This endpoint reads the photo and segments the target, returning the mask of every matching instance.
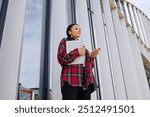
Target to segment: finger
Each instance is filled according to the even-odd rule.
[[[91,56],[93,59],[94,53],[94,52],[91,52]]]
[[[96,56],[96,52],[94,52],[94,58]]]
[[[95,49],[91,52],[95,52],[97,50]]]
[[[98,50],[96,50],[95,53],[96,55],[98,52]]]
[[[98,49],[97,52],[98,54],[100,51],[100,49]]]

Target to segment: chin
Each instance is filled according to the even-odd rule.
[[[76,38],[80,38],[80,36],[76,36]]]

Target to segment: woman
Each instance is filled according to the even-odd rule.
[[[61,79],[61,83],[62,99],[65,100],[90,100],[91,98],[91,94],[95,89],[96,91],[96,84],[93,76],[92,69],[94,66],[94,60],[95,58],[98,54],[100,50],[99,48],[97,49],[96,49],[90,53],[88,51],[85,47],[77,48],[74,49],[68,53],[66,51],[66,41],[72,41],[77,40],[80,38],[81,34],[81,30],[79,25],[77,24],[73,24],[69,25],[66,31],[68,37],[67,38],[63,38],[60,43],[58,49],[58,61],[61,66],[62,66]],[[85,61],[85,65],[81,64],[67,65],[72,62],[77,58],[77,57],[85,55],[86,60]]]

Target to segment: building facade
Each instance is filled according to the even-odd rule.
[[[150,99],[150,20],[141,10],[131,3],[125,0],[32,0],[35,2],[40,1],[40,14],[35,13],[35,17],[31,17],[30,15],[26,16],[27,13],[31,14],[34,12],[29,12],[28,5],[29,5],[28,0],[0,0],[0,66],[0,99],[17,99],[18,89],[18,84],[22,75],[21,68],[21,62],[23,59],[23,39],[27,38],[35,32],[36,38],[40,38],[39,40],[40,44],[38,54],[39,52],[39,59],[40,63],[38,71],[39,75],[36,76],[38,79],[40,99],[47,99],[49,89],[51,89],[52,95],[51,93],[52,99],[61,99],[60,79],[61,67],[57,60],[57,51],[58,45],[61,39],[67,36],[65,32],[68,25],[72,23],[76,23],[80,25],[82,30],[82,34],[81,38],[84,42],[88,50],[92,50],[95,48],[101,48],[102,51],[95,61],[95,66],[93,70],[96,81],[98,85],[98,89],[92,94],[92,100],[128,100],[137,99],[141,100]],[[26,18],[32,19],[31,25],[27,26],[25,22],[29,22]],[[38,9],[32,6],[32,11],[37,11]],[[37,19],[40,24],[37,24],[33,21]],[[29,28],[33,28],[30,33],[29,32]],[[27,62],[32,65],[33,61]],[[24,36],[26,31],[27,36]],[[30,80],[32,80],[31,76]]]

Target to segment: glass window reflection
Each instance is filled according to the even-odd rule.
[[[39,83],[40,67],[40,55],[41,45],[42,31],[42,27],[43,9],[43,0],[27,0],[26,14],[25,21],[24,33],[23,42],[22,56],[21,63],[20,79],[19,81],[23,87],[30,88],[32,88],[39,87]]]
[[[0,9],[1,11],[2,1],[4,0],[0,0]]]

